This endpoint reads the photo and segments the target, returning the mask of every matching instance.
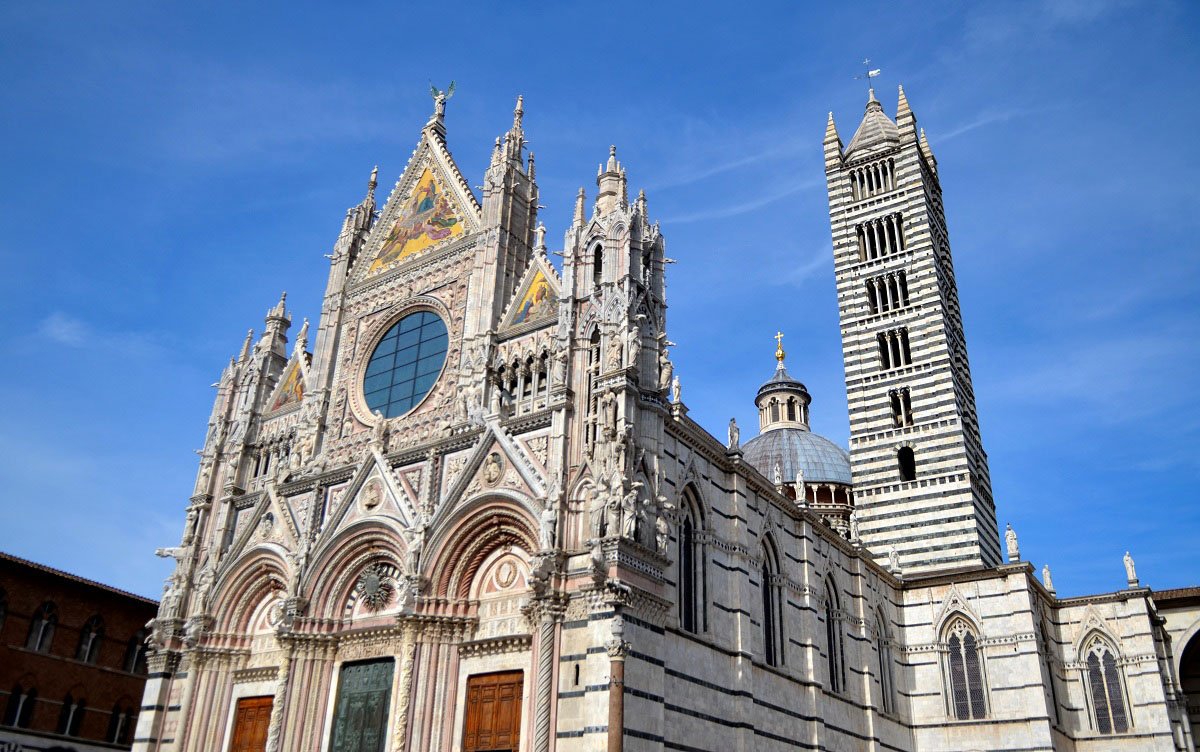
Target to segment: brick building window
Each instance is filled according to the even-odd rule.
[[[40,652],[49,652],[52,642],[58,619],[57,609],[53,603],[48,601],[39,608],[32,619],[26,645],[29,650]]]
[[[34,707],[37,700],[37,691],[32,688],[26,689],[19,683],[13,687],[9,697],[4,718],[4,725],[19,728],[28,728]]]
[[[101,643],[104,633],[104,626],[103,619],[98,615],[93,615],[85,624],[81,631],[79,644],[77,650],[76,659],[88,663],[95,663],[98,658]]]
[[[146,648],[145,644],[146,636],[145,630],[139,629],[130,639],[127,644],[122,666],[126,672],[135,673],[146,673],[145,656]]]
[[[64,698],[61,708],[58,729],[58,733],[69,736],[77,736],[87,704],[83,699],[75,699],[69,692]]]

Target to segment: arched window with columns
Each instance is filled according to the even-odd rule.
[[[1129,730],[1129,721],[1118,655],[1113,645],[1107,639],[1095,634],[1086,643],[1083,651],[1084,677],[1087,688],[1087,698],[1095,728],[1101,734],[1123,733]]]
[[[950,716],[959,720],[980,719],[987,716],[983,665],[977,629],[963,616],[956,616],[949,620],[942,633],[945,659],[944,664],[944,676]]]
[[[81,630],[79,644],[77,650],[76,659],[86,663],[95,663],[98,658],[101,644],[104,634],[104,626],[103,619],[98,615],[93,615],[85,624]]]
[[[49,652],[51,647],[58,620],[58,614],[56,606],[52,602],[46,601],[38,610],[32,619],[26,645],[27,649],[37,652]]]

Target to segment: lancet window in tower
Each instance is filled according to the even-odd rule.
[[[67,693],[61,706],[58,729],[58,733],[68,736],[77,736],[82,722],[86,704],[84,700],[74,698],[71,693]]]
[[[598,243],[594,246],[593,253],[593,262],[592,266],[593,282],[593,288],[598,290],[603,277],[603,264],[604,260],[603,247],[602,243]]]
[[[1114,649],[1105,641],[1099,638],[1094,638],[1085,651],[1086,657],[1086,667],[1085,672],[1088,688],[1088,695],[1092,708],[1097,730],[1102,734],[1123,733],[1129,729],[1128,717],[1121,684],[1120,671]]]
[[[901,328],[877,333],[877,341],[879,349],[881,369],[886,370],[910,365],[912,360],[907,328]]]
[[[858,224],[855,228],[860,260],[873,260],[897,253],[905,249],[902,214],[896,213]]]
[[[964,618],[956,618],[946,631],[946,646],[948,683],[951,715],[960,720],[979,719],[986,717],[985,698],[981,659],[979,654],[978,639],[973,629]]]
[[[870,311],[874,314],[890,311],[909,305],[909,295],[906,275],[905,271],[897,271],[868,279],[865,284]]]
[[[598,329],[592,333],[589,345],[586,381],[586,394],[585,441],[588,446],[593,446],[598,438],[599,395],[595,386],[600,373],[601,355],[601,337]]]
[[[889,390],[889,396],[892,413],[893,423],[895,427],[913,426],[913,419],[910,390],[906,387]]]
[[[855,201],[870,197],[894,189],[896,184],[894,159],[890,158],[884,160],[852,169],[849,173],[852,191],[852,196]]]
[[[897,452],[897,465],[901,481],[912,481],[916,479],[916,460],[914,450],[908,446],[903,446]]]

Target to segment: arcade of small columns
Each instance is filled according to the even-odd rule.
[[[873,196],[886,191],[894,190],[896,184],[894,159],[888,159],[854,168],[849,171],[849,175],[852,191],[852,198],[856,201]]]
[[[873,260],[905,250],[905,246],[901,214],[897,212],[856,225],[856,232],[858,243],[860,260]]]

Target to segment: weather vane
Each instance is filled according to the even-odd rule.
[[[862,64],[865,69],[864,73],[859,75],[855,76],[855,80],[867,80],[869,92],[873,87],[872,79],[880,75],[881,71],[879,68],[871,69],[870,66],[871,62],[869,58],[864,58]]]

